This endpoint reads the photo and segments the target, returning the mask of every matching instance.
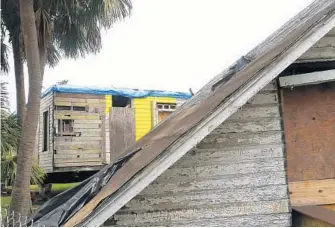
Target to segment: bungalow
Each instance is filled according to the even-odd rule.
[[[120,152],[137,141],[169,115],[186,100],[192,96],[188,93],[151,90],[89,87],[66,85],[54,85],[46,90],[42,95],[40,113],[39,147],[38,154],[40,166],[49,174],[76,171],[96,171],[117,158]]]

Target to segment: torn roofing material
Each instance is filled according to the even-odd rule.
[[[145,90],[125,88],[105,87],[86,86],[64,85],[53,85],[44,91],[41,96],[42,98],[51,92],[62,93],[86,94],[105,95],[115,95],[122,96],[130,98],[142,98],[151,96],[154,97],[170,97],[182,99],[187,99],[191,98],[191,94],[183,92],[166,91],[158,90]]]
[[[84,226],[99,226],[165,170],[198,143],[246,102],[307,50],[335,26],[335,0],[317,0],[288,22],[262,43],[245,56],[251,61],[240,70],[235,72],[230,78],[212,90],[212,86],[226,76],[231,70],[225,71],[210,82],[189,101],[185,103],[168,118],[145,136],[127,151],[137,148],[143,148],[132,157],[119,169],[115,173],[101,190],[77,212],[60,225],[71,226],[79,225]],[[228,69],[234,68],[235,64]]]

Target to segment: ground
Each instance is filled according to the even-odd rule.
[[[56,183],[52,184],[52,189],[50,194],[48,197],[50,198],[60,193],[77,185],[79,183],[66,183],[58,184],[60,183]],[[1,196],[1,215],[4,216],[9,205],[11,201],[11,197],[9,196]],[[37,211],[42,204],[46,202],[47,201],[39,201],[35,203],[33,203],[33,211]],[[36,185],[31,185],[31,188],[30,188],[32,192],[38,192],[38,186]]]

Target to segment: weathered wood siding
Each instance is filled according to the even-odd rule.
[[[110,116],[110,149],[111,147],[110,154],[110,162],[114,162],[123,152],[135,143],[135,127],[134,108],[121,108],[115,107],[111,109]]]
[[[86,107],[85,111],[72,111],[55,110],[54,115],[54,128],[58,129],[58,119],[69,119],[74,120],[73,131],[78,134],[74,136],[54,136],[54,168],[58,171],[71,167],[76,170],[80,167],[96,167],[104,164],[106,160],[105,146],[106,144],[106,115],[106,107],[110,108],[110,98],[106,99],[104,95],[76,94],[59,94],[55,93],[55,105],[64,106],[75,106]]]
[[[41,168],[43,168],[46,173],[51,173],[53,170],[53,93],[50,93],[41,99],[40,111],[39,124],[39,140],[38,144],[39,158],[39,164]],[[43,151],[43,133],[44,135],[43,128],[43,113],[46,111],[50,112],[48,118],[49,122],[49,137],[48,142],[49,146],[47,151]]]
[[[278,96],[275,83],[271,83],[251,100],[227,121],[216,129],[199,144],[132,200],[111,219],[105,225],[115,224],[119,226],[290,226],[290,219],[288,193],[284,162],[281,120],[278,101]]]
[[[297,62],[304,62],[323,61],[327,61],[334,60],[335,58],[335,29],[332,29],[326,36],[321,39],[306,52],[300,57],[298,58]]]

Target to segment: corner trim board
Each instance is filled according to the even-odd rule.
[[[335,70],[329,70],[325,71],[321,71],[304,74],[300,74],[289,76],[279,77],[280,87],[288,87],[299,86],[308,85],[319,84],[332,81],[335,81]]]

